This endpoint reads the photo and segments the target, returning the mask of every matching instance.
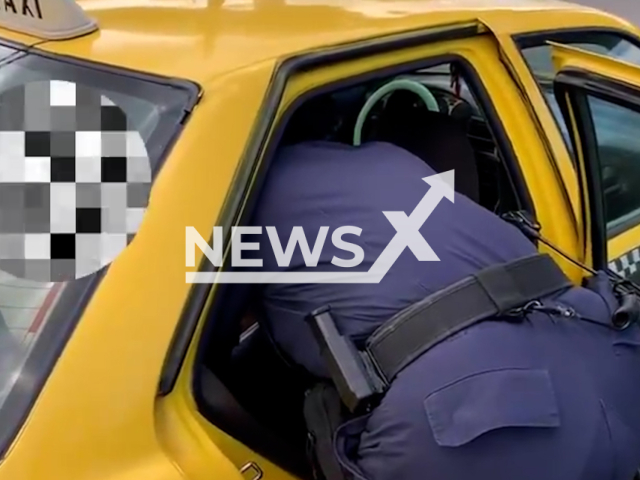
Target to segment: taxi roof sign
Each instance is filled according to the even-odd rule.
[[[95,31],[98,27],[97,23],[86,15],[79,5],[73,0],[1,0],[0,5],[0,27],[47,40],[60,40],[74,38]]]

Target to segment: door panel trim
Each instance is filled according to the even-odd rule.
[[[600,153],[588,97],[596,98],[611,104],[640,113],[640,67],[571,46],[548,42],[551,47],[552,59],[556,73],[554,80],[554,93],[563,115],[572,139],[581,181],[586,187],[586,192],[588,196],[589,210],[583,213],[585,224],[589,223],[592,244],[593,268],[604,269],[608,263],[608,242],[611,236],[607,231],[602,184],[602,168],[599,157]]]
[[[579,95],[573,90],[576,86],[572,72],[563,69],[556,77],[554,81],[554,87],[555,95],[571,136],[574,150],[577,154],[576,165],[580,187],[581,210],[583,214],[583,220],[584,230],[590,241],[585,242],[586,249],[590,245],[590,252],[585,252],[585,258],[591,258],[591,266],[597,270],[605,268],[607,263],[606,223],[604,217],[604,201],[602,197],[600,166],[597,157],[596,146],[592,144],[595,137],[594,128],[589,107],[581,90]],[[596,151],[596,166],[593,165],[594,161],[591,156]]]

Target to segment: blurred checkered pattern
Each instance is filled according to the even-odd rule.
[[[139,133],[131,128],[124,111],[99,92],[70,82],[50,81],[27,84],[0,94],[0,269],[16,277],[43,282],[72,280],[94,273],[111,262],[130,243],[140,224],[147,205],[151,182],[151,169],[144,142]]]

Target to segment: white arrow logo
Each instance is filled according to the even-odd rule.
[[[365,272],[238,272],[187,272],[186,277],[187,283],[231,283],[254,284],[291,284],[336,283],[340,284],[353,283],[379,283],[406,248],[409,248],[419,261],[439,261],[439,258],[421,234],[420,230],[429,217],[444,198],[454,203],[454,170],[421,179],[431,186],[409,216],[404,212],[398,211],[382,212],[396,230],[396,234],[369,270]]]
[[[378,282],[382,279],[405,249],[409,248],[419,261],[439,261],[438,257],[419,231],[440,202],[444,197],[454,203],[454,170],[449,171],[422,179],[431,186],[431,187],[408,217],[404,212],[383,212],[397,232],[391,241],[368,272],[379,276]]]

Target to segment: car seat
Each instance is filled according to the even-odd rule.
[[[200,412],[216,426],[257,453],[269,459],[301,479],[311,478],[306,449],[306,432],[302,415],[302,407],[305,385],[299,386],[299,379],[279,358],[257,323],[241,335],[240,317],[255,300],[256,290],[250,284],[220,284],[218,294],[225,300],[215,303],[202,335],[208,340],[202,343],[198,353],[197,368],[194,377],[194,395]]]
[[[416,102],[417,98],[413,92],[398,90],[389,95],[377,129],[377,139],[397,145],[422,159],[437,172],[455,170],[455,190],[479,204],[480,199],[479,178],[475,152],[468,137],[465,118],[454,118],[444,113],[430,111],[420,102]]]
[[[307,141],[327,140],[331,135],[335,127],[335,123],[337,116],[337,108],[335,102],[331,97],[324,95],[313,97],[294,110],[287,122],[286,127],[280,140],[279,145],[281,147]]]

